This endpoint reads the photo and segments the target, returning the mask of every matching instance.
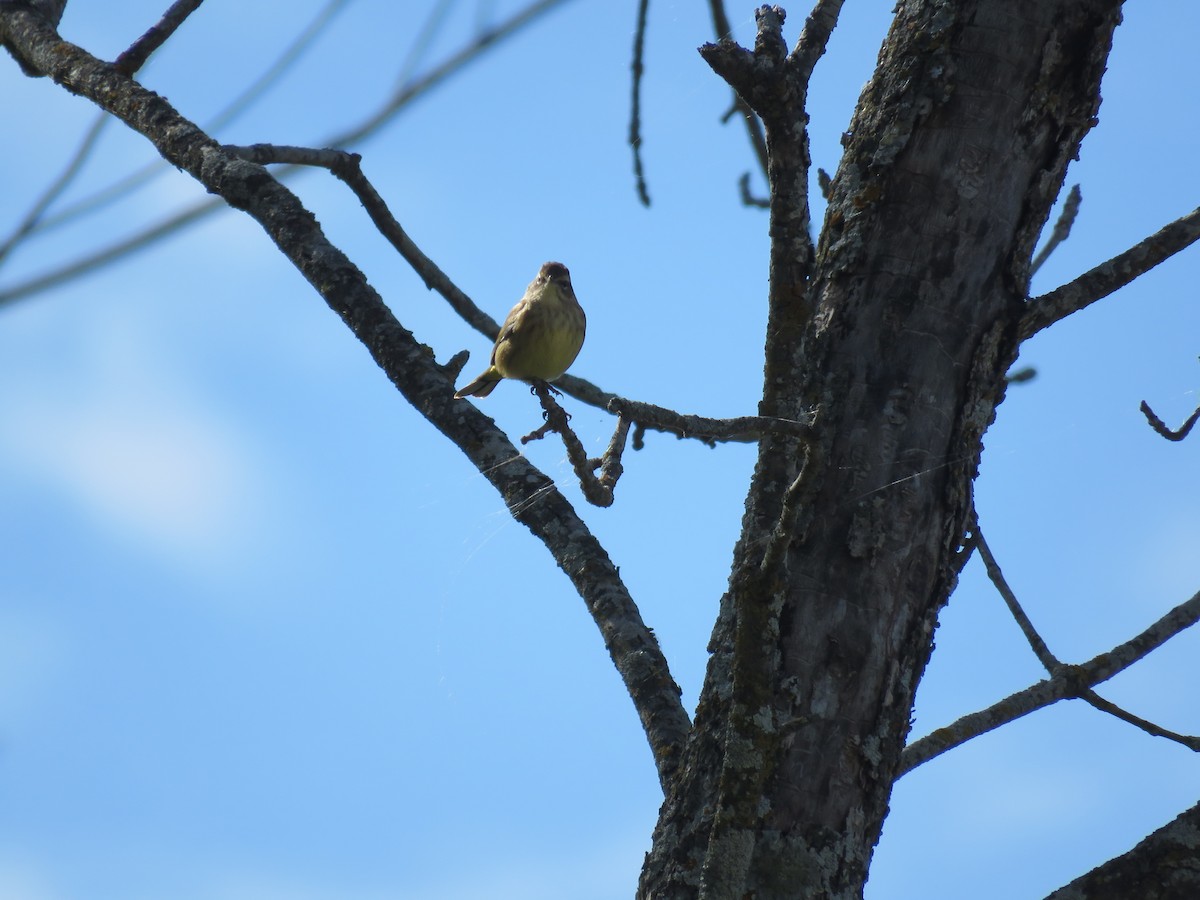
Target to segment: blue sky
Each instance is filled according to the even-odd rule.
[[[575,898],[631,897],[661,796],[639,724],[594,626],[567,580],[462,456],[405,404],[337,319],[245,217],[226,212],[91,277],[0,308],[0,529],[8,552],[0,574],[0,896],[14,900],[177,900]],[[716,417],[752,413],[759,389],[767,250],[765,214],[739,205],[736,178],[754,164],[741,129],[719,124],[729,93],[694,51],[712,35],[704,4],[657,1],[650,10],[642,125],[652,209],[637,205],[626,138],[634,5],[572,0],[412,106],[380,135],[351,147],[412,238],[484,308],[501,318],[545,259],[567,262],[590,325],[575,371],[611,391]],[[1011,391],[987,440],[977,499],[988,540],[1034,621],[1059,657],[1079,662],[1130,637],[1197,590],[1197,439],[1171,445],[1149,432],[1136,406],[1145,398],[1173,425],[1200,403],[1198,251],[1192,250],[1029,343],[1021,357],[1040,377]],[[1200,768],[1191,754],[1077,704],[1059,704],[930,763],[899,782],[868,887],[869,899],[1037,897],[1117,853],[1197,800]],[[525,452],[559,482],[614,558],[693,704],[752,466],[752,447],[704,447],[651,434],[644,451],[630,454],[611,510],[586,508],[560,447],[545,441]],[[1100,121],[1068,175],[1085,193],[1075,233],[1034,281],[1042,293],[1121,250],[1197,205],[1194,47],[1200,9],[1131,3],[1106,75]],[[387,97],[431,3],[348,2],[308,59],[216,137],[234,143],[323,144]],[[141,79],[202,125],[269,64],[321,6],[296,0],[284,21],[273,3],[205,4],[146,69]],[[946,611],[915,713],[915,737],[1040,679],[1042,672],[975,562]],[[489,350],[372,230],[354,197],[327,175],[312,171],[289,181],[399,316],[443,360],[465,347],[479,366]],[[7,233],[69,157],[94,114],[85,102],[0,67],[8,139],[0,147],[0,236]],[[832,172],[857,94],[870,74],[892,4],[849,2],[813,81],[813,161]],[[0,291],[205,196],[187,177],[167,168],[144,190],[100,213],[26,243],[0,269]],[[1200,733],[1195,694],[1197,635],[1187,633],[1105,687],[1105,695],[1179,732]],[[113,7],[71,3],[61,32],[108,59],[154,22],[165,3],[130,2]],[[67,203],[156,158],[143,140],[111,125]],[[415,67],[422,72],[520,4],[463,2]],[[503,385],[480,405],[513,435],[540,422],[535,403],[519,385]],[[591,449],[608,443],[612,419],[576,403],[573,424]],[[727,4],[739,40],[753,40],[752,4]],[[786,32],[793,41],[807,10],[795,7]]]

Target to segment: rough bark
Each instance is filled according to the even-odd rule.
[[[1200,895],[1200,805],[1196,805],[1144,839],[1128,852],[1111,860],[1051,894],[1047,900],[1171,900],[1193,900]]]
[[[779,47],[761,27],[754,53],[724,43],[702,52],[764,120],[770,150],[772,278],[762,414],[794,418],[816,408],[815,437],[806,444],[777,435],[764,436],[695,729],[661,814],[641,882],[640,896],[659,898],[850,898],[860,896],[899,762],[917,684],[929,657],[936,620],[965,560],[962,545],[983,436],[1003,395],[1005,372],[1016,357],[1032,247],[1099,105],[1099,85],[1121,5],[1115,0],[911,0],[903,2],[852,121],[815,256],[809,257],[806,209],[797,198],[808,177],[802,86],[788,80]]]

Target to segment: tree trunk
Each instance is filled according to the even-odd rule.
[[[861,896],[909,725],[914,693],[931,651],[937,615],[956,583],[972,511],[971,490],[983,442],[1018,347],[1017,320],[1025,308],[1031,252],[1083,137],[1095,121],[1101,80],[1121,5],[1115,0],[909,0],[901,3],[872,80],[866,87],[851,123],[818,246],[812,252],[807,212],[808,156],[803,107],[817,14],[791,55],[778,37],[779,12],[762,8],[754,54],[726,43],[702,49],[705,57],[764,119],[770,155],[772,256],[763,415],[802,419],[815,411],[813,438],[764,437],[693,733],[662,810],[639,889],[645,898],[851,898]]]

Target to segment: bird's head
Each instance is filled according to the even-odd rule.
[[[566,266],[559,262],[550,261],[543,264],[538,275],[537,281],[543,284],[552,283],[568,292],[572,292],[570,274]]]

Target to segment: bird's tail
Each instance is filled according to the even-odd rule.
[[[489,395],[502,378],[493,366],[489,368],[475,379],[455,393],[454,398],[459,399],[469,396],[485,397]]]

